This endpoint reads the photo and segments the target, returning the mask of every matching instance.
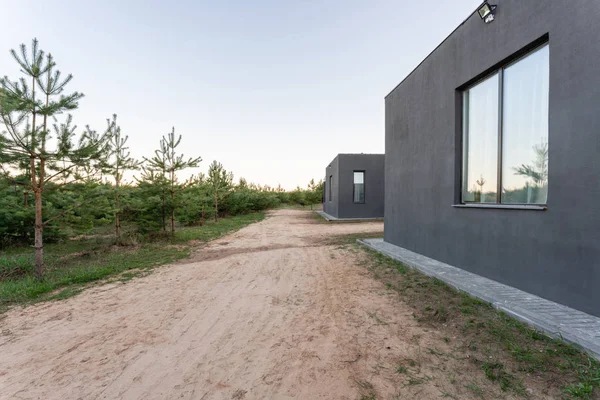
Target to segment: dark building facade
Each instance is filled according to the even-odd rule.
[[[323,211],[333,217],[340,219],[367,218],[382,218],[384,211],[384,154],[338,154],[326,169],[324,193]]]
[[[495,19],[487,24],[475,11],[385,98],[385,241],[390,243],[600,317],[600,0],[496,0]]]

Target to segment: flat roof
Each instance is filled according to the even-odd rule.
[[[385,153],[339,153],[328,163],[327,168],[329,168],[334,161],[340,156],[385,156]]]
[[[338,153],[338,157],[340,155],[385,155],[385,153]]]

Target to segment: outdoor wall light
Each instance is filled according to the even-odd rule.
[[[479,15],[483,21],[487,24],[487,23],[491,23],[495,18],[495,11],[497,7],[496,5],[490,5],[486,0],[480,7],[478,10]]]

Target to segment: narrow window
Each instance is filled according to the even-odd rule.
[[[491,76],[464,91],[463,96],[463,163],[462,202],[517,204],[543,204],[547,203],[548,181],[548,119],[549,97],[549,45],[545,44],[522,58],[502,68]]]
[[[329,193],[329,200],[331,203],[332,199],[332,184],[333,176],[331,175],[330,174],[329,181],[328,189]]]
[[[354,182],[353,191],[353,203],[365,203],[365,171],[354,171],[353,184]]]
[[[504,69],[503,119],[502,126],[502,183],[503,203],[524,204],[543,204],[547,203],[548,185],[548,162],[549,52],[547,45]]]
[[[464,157],[463,201],[467,202],[488,203],[495,203],[497,199],[497,166],[498,144],[498,73],[468,90],[464,94],[463,102],[465,111],[464,124],[465,133],[464,148]]]

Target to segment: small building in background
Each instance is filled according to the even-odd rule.
[[[384,217],[384,154],[338,154],[326,168],[323,209],[322,215],[329,220],[377,219]]]

